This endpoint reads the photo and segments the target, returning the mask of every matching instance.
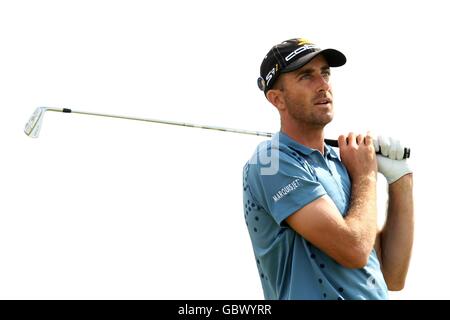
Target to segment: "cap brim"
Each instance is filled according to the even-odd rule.
[[[324,49],[314,52],[310,53],[304,56],[299,58],[299,59],[292,63],[281,71],[283,73],[289,72],[298,69],[302,67],[308,63],[318,55],[323,55],[327,62],[330,67],[338,67],[344,65],[346,62],[346,58],[344,54],[337,50],[333,49]]]

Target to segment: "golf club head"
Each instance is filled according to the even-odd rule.
[[[38,138],[39,134],[42,124],[44,114],[47,109],[46,107],[38,107],[34,112],[27,123],[25,127],[24,132],[29,136],[33,138]]]

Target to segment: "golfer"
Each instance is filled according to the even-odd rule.
[[[412,172],[403,156],[403,147],[399,141],[391,138],[351,133],[339,136],[339,154],[332,148],[324,143],[324,127],[333,120],[334,111],[332,90],[330,80],[331,68],[344,65],[347,59],[340,51],[333,49],[322,50],[306,39],[292,39],[273,46],[262,61],[258,85],[267,99],[280,112],[281,128],[271,139],[260,144],[251,158],[243,168],[243,185],[244,213],[265,298],[274,299],[388,299],[388,290],[398,291],[404,287],[413,244],[413,183]],[[377,225],[377,204],[376,197],[377,171],[387,179],[389,197],[386,221],[380,231]],[[376,155],[378,149],[383,155]],[[359,115],[364,117],[364,109]]]

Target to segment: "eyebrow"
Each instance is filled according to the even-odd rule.
[[[313,73],[314,71],[314,69],[312,68],[308,68],[306,69],[300,69],[300,70],[296,72],[296,76],[299,76],[304,74]],[[321,71],[323,71],[330,70],[330,66],[326,65],[326,66],[321,67]]]

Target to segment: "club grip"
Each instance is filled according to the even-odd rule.
[[[338,141],[333,139],[325,139],[325,143],[333,147],[338,147]],[[403,159],[411,158],[410,157],[410,148],[405,147],[404,150],[404,154]],[[378,154],[381,154],[381,152],[379,151],[375,152]]]

